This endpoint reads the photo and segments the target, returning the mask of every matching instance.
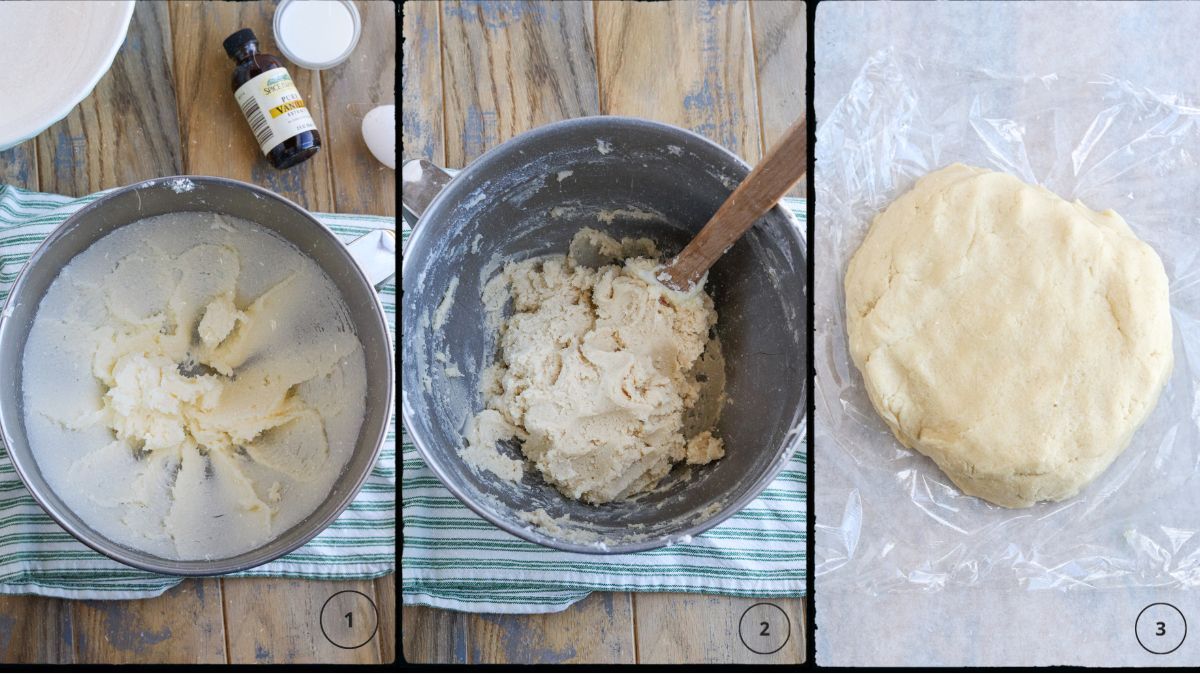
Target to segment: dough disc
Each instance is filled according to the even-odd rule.
[[[1173,365],[1167,277],[1160,259],[1113,211],[1096,212],[1011,176],[956,164],[927,175],[877,217],[849,265],[845,282],[850,353],[863,376],[871,402],[901,443],[930,457],[964,492],[1013,509],[1071,497],[1111,465],[1153,408]]]

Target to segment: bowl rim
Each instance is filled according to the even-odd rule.
[[[453,481],[450,473],[437,458],[424,437],[414,432],[416,415],[407,390],[401,387],[402,421],[408,438],[431,471],[456,498],[478,515],[502,530],[527,541],[564,552],[612,555],[641,552],[690,540],[734,515],[757,497],[778,475],[807,437],[807,411],[810,393],[805,381],[802,385],[800,400],[773,461],[756,481],[740,497],[728,501],[714,514],[678,531],[620,544],[581,543],[548,535],[542,528],[518,525],[500,518]],[[492,148],[455,173],[451,181],[436,195],[411,229],[402,251],[406,251],[411,243],[440,233],[426,222],[428,214],[438,212],[455,182],[471,180],[497,158],[512,153],[514,148],[528,141],[575,127],[595,128],[609,132],[621,127],[648,127],[674,134],[704,145],[724,156],[749,173],[751,166],[736,154],[719,144],[693,131],[667,123],[637,117],[608,115],[595,115],[568,119],[546,124],[520,134]],[[801,262],[807,267],[806,236],[795,217],[778,203],[767,213],[780,215],[791,223],[791,231],[799,245]],[[404,272],[408,258],[402,255],[402,279],[408,278]],[[806,297],[810,290],[805,286],[802,290]]]
[[[97,68],[89,77],[86,85],[81,87],[74,95],[64,98],[63,104],[47,117],[44,122],[36,122],[23,129],[11,132],[12,137],[0,139],[0,152],[10,149],[36,137],[68,116],[72,110],[91,94],[99,82],[111,69],[117,55],[126,40],[136,4],[134,0],[115,0],[115,9],[120,9],[124,16],[120,23],[120,28],[114,34],[114,40],[101,59],[96,61]]]
[[[255,549],[229,557],[211,560],[185,560],[175,561],[115,543],[93,528],[95,538],[66,519],[46,502],[44,497],[33,485],[21,458],[11,450],[14,446],[4,415],[0,415],[0,435],[15,471],[28,492],[47,515],[77,540],[98,553],[125,565],[150,572],[175,576],[198,577],[223,575],[248,570],[275,560],[301,547],[322,532],[342,514],[359,493],[379,459],[392,417],[387,415],[375,436],[371,455],[365,469],[329,515],[319,521],[312,521],[302,528],[303,520]],[[189,181],[194,184],[219,184],[249,191],[267,199],[277,200],[307,221],[317,226],[317,230],[343,251],[354,275],[370,290],[375,319],[382,328],[388,353],[386,375],[384,410],[393,411],[395,386],[394,347],[381,299],[362,269],[355,263],[336,233],[300,205],[263,187],[230,178],[199,175],[178,175],[151,179],[102,192],[97,198],[74,212],[41,241],[23,264],[0,312],[0,350],[4,349],[10,322],[6,320],[31,268],[85,216],[117,196],[135,190],[155,188],[170,189],[181,181]],[[64,508],[85,526],[87,522],[63,503]],[[296,531],[295,540],[284,541],[283,533]],[[26,442],[24,449],[34,463],[32,450]],[[146,556],[154,559],[147,561],[136,556]],[[365,432],[360,429],[360,440]]]

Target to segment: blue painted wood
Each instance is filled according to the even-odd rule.
[[[444,150],[441,66],[441,40],[439,28],[438,4],[430,2],[412,2],[403,4],[403,40],[401,126],[403,159],[423,158],[441,166],[445,161]]]
[[[71,603],[71,629],[77,662],[85,663],[226,663],[225,640],[219,583],[216,579],[189,579],[156,598],[126,601],[78,601]]]
[[[38,183],[35,141],[30,140],[0,153],[0,184],[11,184],[23,189],[32,190],[38,190]]]
[[[68,664],[74,661],[74,647],[72,639],[72,621],[69,601],[35,596],[0,596],[0,663],[37,663]]]
[[[598,114],[600,110],[595,58],[593,8],[590,2],[485,2],[450,0],[442,4],[440,57],[444,95],[445,161],[450,167],[461,167],[492,147],[526,130],[562,119]],[[435,53],[416,54],[411,60],[432,63]]]

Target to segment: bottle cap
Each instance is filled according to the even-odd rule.
[[[257,42],[257,38],[251,29],[246,28],[239,30],[232,34],[224,40],[223,45],[224,49],[230,57],[235,57],[238,50],[249,42]]]

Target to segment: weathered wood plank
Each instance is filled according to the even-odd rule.
[[[743,4],[681,3],[634,4],[603,2],[597,4],[597,55],[603,113],[645,116],[686,127],[720,143],[754,164],[762,154],[747,6]],[[659,594],[633,594],[639,663],[749,662],[794,663],[803,658],[803,647],[794,652],[782,650],[773,657],[760,657],[744,647],[737,636],[735,615],[731,633],[727,615],[732,598]],[[738,659],[726,658],[740,651],[746,656]]]
[[[75,661],[74,655],[70,601],[36,596],[0,596],[0,662],[7,663],[69,664]]]
[[[806,6],[805,2],[776,2],[752,0],[750,8],[757,80],[757,86],[763,153],[799,117],[805,113],[807,33]],[[804,196],[807,184],[802,180],[788,193],[793,196]]]
[[[189,579],[158,597],[134,601],[88,601],[73,603],[74,640],[78,663],[226,663],[221,591],[216,580]]]
[[[402,160],[422,158],[439,165],[445,165],[441,67],[441,42],[438,4],[433,2],[412,2],[403,4],[403,35],[401,127],[403,155]]]
[[[173,58],[167,2],[145,2],[136,6],[127,38],[112,67],[90,95],[65,118],[35,139],[38,157],[37,172],[41,190],[76,195],[179,172],[182,167],[173,75]],[[67,627],[72,632],[60,638],[84,662],[175,662],[224,663],[224,642],[220,599],[216,581],[187,583],[157,599],[135,602],[66,603],[73,618]],[[51,646],[57,642],[47,635],[41,642]],[[29,598],[27,602],[59,602]]]
[[[468,616],[469,657],[470,663],[595,663],[612,664],[635,663],[636,656],[634,644],[632,602],[628,593],[594,593],[560,613],[527,615],[481,614]]]
[[[402,104],[401,108],[402,160],[422,158],[445,166],[442,85],[440,10],[437,2],[410,2],[403,5]],[[417,664],[467,664],[467,622],[464,614],[424,606],[410,605],[400,608],[402,650],[405,662]],[[386,649],[380,648],[386,663]]]
[[[395,14],[400,8],[388,2],[359,2],[363,29],[358,45],[345,63],[321,73],[325,111],[325,125],[322,132],[332,171],[335,207],[341,212],[395,215],[395,172],[376,160],[362,140],[361,125],[364,115],[376,106],[395,103],[396,33]],[[422,9],[423,3],[412,3],[417,17],[436,11],[436,5]]]
[[[641,593],[634,596],[636,616],[636,636],[640,663],[731,663],[754,664],[799,664],[805,659],[803,600],[795,598],[765,600],[720,596],[654,593]],[[789,636],[777,653],[763,655],[750,650],[739,637],[739,621],[748,608],[760,602],[770,602],[786,612],[790,623]],[[779,626],[771,626],[769,630],[778,631]]]
[[[264,52],[279,54],[273,42],[271,23],[275,2],[249,3],[173,2],[172,7],[181,138],[184,145],[184,163],[188,173],[221,175],[257,183],[314,210],[334,210],[330,154],[336,146],[328,137],[320,74],[293,65],[288,68],[323,136],[323,150],[308,161],[287,171],[275,171],[264,158],[233,99],[230,82],[233,65],[220,46],[225,37],[242,28],[253,28]],[[229,641],[229,660],[233,663],[379,663],[380,639],[377,635],[360,648],[343,649],[330,642],[321,631],[319,611],[327,599],[340,590],[355,590],[375,600],[375,586],[370,580],[345,582],[274,579],[223,579],[222,584]],[[354,59],[338,68],[355,68]]]
[[[761,155],[748,8],[745,2],[692,2],[632,3],[604,0],[596,5],[597,51],[597,71],[600,79],[601,107],[604,113],[639,116],[684,126],[728,148],[753,164]]]
[[[441,31],[444,84],[445,163],[460,167],[495,145],[522,132],[553,121],[600,113],[593,42],[594,26],[590,3],[504,3],[448,2],[442,6]],[[634,662],[629,594],[596,594],[558,615],[467,615],[464,630],[448,642],[443,631],[462,622],[461,614],[405,607],[405,656],[413,660],[465,663]],[[424,130],[414,123],[412,137],[422,155],[436,161],[437,139],[425,131],[425,145],[414,137]],[[462,635],[468,649],[459,652],[458,635]],[[423,112],[427,120],[437,113]]]
[[[226,622],[230,663],[340,663],[380,663],[379,632],[363,645],[352,649],[341,648],[330,641],[322,631],[321,612],[324,605],[334,594],[343,591],[355,591],[367,596],[378,606],[373,583],[369,580],[345,581],[228,578],[223,580]]]
[[[375,596],[379,613],[379,629],[378,633],[380,658],[382,663],[392,663],[397,660],[395,640],[397,600],[395,590],[395,574],[390,574],[375,580]]]
[[[230,176],[258,182],[313,208],[332,209],[334,204],[327,151],[290,172],[275,172],[262,158],[232,99],[228,80],[233,66],[220,49],[220,40],[238,28],[254,27],[266,51],[277,53],[271,41],[270,18],[275,3],[176,3],[155,2],[138,4],[125,47],[94,93],[64,120],[38,138],[0,154],[0,181],[76,195],[180,171]],[[189,581],[158,598],[133,602],[69,602],[31,596],[0,598],[0,658],[6,661],[69,663],[78,649],[80,662],[166,662],[223,663],[226,659],[220,581]],[[249,605],[255,609],[233,613],[231,622],[245,635],[268,635],[267,646],[236,638],[234,661],[272,661],[272,649],[292,661],[376,662],[388,649],[394,659],[394,642],[386,646],[380,634],[394,635],[394,577],[376,584],[368,581],[339,583],[268,580],[231,580],[235,596],[230,606]],[[331,593],[349,588],[384,599],[377,638],[358,650],[341,650],[322,640],[314,611]],[[319,75],[293,67],[291,71],[320,126],[325,119]],[[180,26],[181,41],[173,43],[169,25]],[[174,74],[181,76],[177,108]],[[246,596],[268,598],[263,602],[245,602]],[[265,622],[261,619],[278,615],[284,619]]]
[[[38,191],[39,187],[37,164],[36,141],[32,139],[0,153],[0,184],[10,184],[22,189]]]
[[[405,661],[416,664],[468,664],[468,623],[466,614],[422,606],[409,605],[401,609],[402,645]]]
[[[100,80],[94,91],[69,113],[67,117],[37,137],[41,190],[77,196],[150,178],[177,173],[181,169],[179,136],[172,68],[173,57],[166,1],[137,3],[125,42],[108,73]]]
[[[584,2],[470,2],[448,1],[442,5],[443,72],[445,93],[446,161],[452,167],[462,166],[495,145],[526,130],[561,119],[597,114],[599,107],[593,41],[592,4]]]
[[[275,170],[263,156],[232,95],[231,80],[234,64],[220,45],[228,35],[242,28],[252,28],[259,39],[261,51],[279,55],[273,40],[271,24],[275,2],[220,3],[187,1],[171,3],[171,21],[174,46],[175,75],[184,166],[188,173],[225,176],[262,185],[312,210],[333,210],[332,191],[327,147],[308,161],[285,171]],[[292,65],[288,69],[321,132],[325,134],[323,97],[318,73]]]

